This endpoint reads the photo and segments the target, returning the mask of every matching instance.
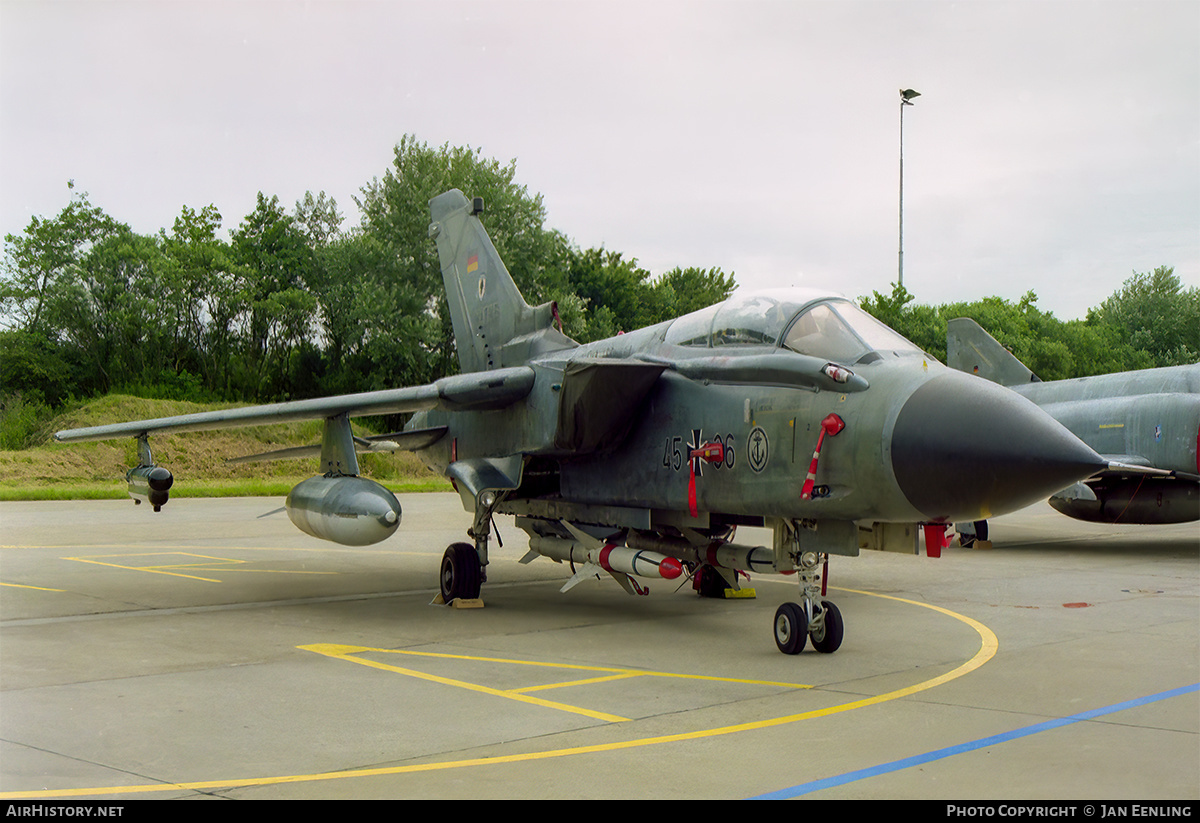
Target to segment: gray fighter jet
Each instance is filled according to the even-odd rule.
[[[1200,364],[1118,373],[1058,381],[1043,382],[974,320],[959,317],[948,322],[948,366],[1008,386],[1043,409],[1110,462],[1109,469],[1054,493],[1048,500],[1057,511],[1077,519],[1108,523],[1161,524],[1200,520]],[[959,530],[970,542],[971,529],[964,527]]]
[[[923,525],[929,554],[941,551],[947,524],[1010,512],[1106,468],[1107,462],[1034,404],[1003,387],[948,369],[844,298],[824,292],[789,290],[739,293],[718,305],[661,324],[582,346],[560,333],[553,303],[531,308],[523,299],[481,224],[482,203],[453,190],[432,199],[430,235],[437,243],[462,373],[424,386],[205,413],[59,432],[60,442],[134,436],[142,459],[129,475],[130,491],[158,507],[166,502],[172,477],[150,455],[149,435],[318,418],[325,420],[319,475],[297,484],[285,502],[290,518],[303,532],[341,543],[363,546],[389,537],[400,524],[400,506],[390,491],[358,474],[356,449],[410,448],[451,480],[473,520],[466,541],[449,546],[441,562],[442,599],[477,599],[486,575],[494,515],[510,514],[530,538],[526,561],[542,556],[572,565],[564,591],[586,578],[610,575],[630,593],[646,593],[638,578],[677,580],[686,575],[701,595],[724,596],[737,591],[746,572],[796,574],[800,601],[780,605],[772,629],[783,652],[835,651],[843,641],[843,619],[825,595],[828,557],[873,549],[916,553]],[[368,441],[351,434],[350,417],[413,412],[404,432]],[[736,543],[737,526],[768,527],[774,536],[769,546]]]

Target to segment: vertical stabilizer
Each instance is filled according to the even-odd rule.
[[[1018,386],[1041,380],[976,322],[969,318],[956,318],[947,322],[947,364],[950,368],[979,376],[1003,386]]]
[[[462,192],[455,188],[430,200],[430,237],[435,238],[462,372],[484,371],[523,363],[533,354],[550,349],[572,347],[575,343],[551,328],[557,311],[553,303],[531,308],[525,301],[479,220],[482,204],[480,198],[471,203]]]

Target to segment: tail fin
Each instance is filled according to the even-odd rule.
[[[1041,380],[976,322],[969,318],[956,318],[947,322],[947,365],[951,368],[968,373],[972,373],[1003,386],[1017,386]]]
[[[554,302],[531,308],[525,301],[478,218],[482,210],[482,200],[478,198],[471,204],[460,190],[453,189],[430,200],[431,223],[429,233],[436,241],[461,368],[464,373],[489,370],[522,364],[535,354],[575,346],[574,342],[552,328],[558,314]]]

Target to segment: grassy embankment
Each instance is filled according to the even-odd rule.
[[[65,429],[184,414],[215,409],[223,406],[112,395],[89,402],[48,422],[40,445],[14,451],[0,450],[0,500],[116,499],[127,498],[125,471],[138,464],[136,442],[133,438],[76,444],[51,443],[51,433]],[[284,496],[296,483],[317,473],[317,461],[311,458],[232,465],[224,462],[229,458],[321,442],[321,420],[308,422],[152,437],[150,442],[155,462],[170,469],[176,478],[171,497]],[[361,473],[397,492],[450,490],[450,482],[429,470],[410,452],[359,455]]]

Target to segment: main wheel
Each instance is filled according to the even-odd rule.
[[[729,586],[721,575],[713,566],[703,565],[696,571],[699,582],[697,589],[698,594],[702,597],[724,599],[725,593]]]
[[[776,643],[780,651],[786,654],[798,654],[803,650],[807,637],[807,619],[804,609],[795,603],[788,602],[781,605],[777,610],[774,621],[774,633]]]
[[[479,597],[482,579],[481,567],[476,549],[468,543],[455,543],[448,547],[442,559],[440,575],[440,589],[443,601],[447,603],[455,599],[474,599]]]
[[[820,629],[816,629],[811,633],[812,645],[819,653],[832,653],[840,647],[844,634],[844,624],[838,608],[832,603],[828,601],[822,601],[821,605],[824,612],[824,616]]]

